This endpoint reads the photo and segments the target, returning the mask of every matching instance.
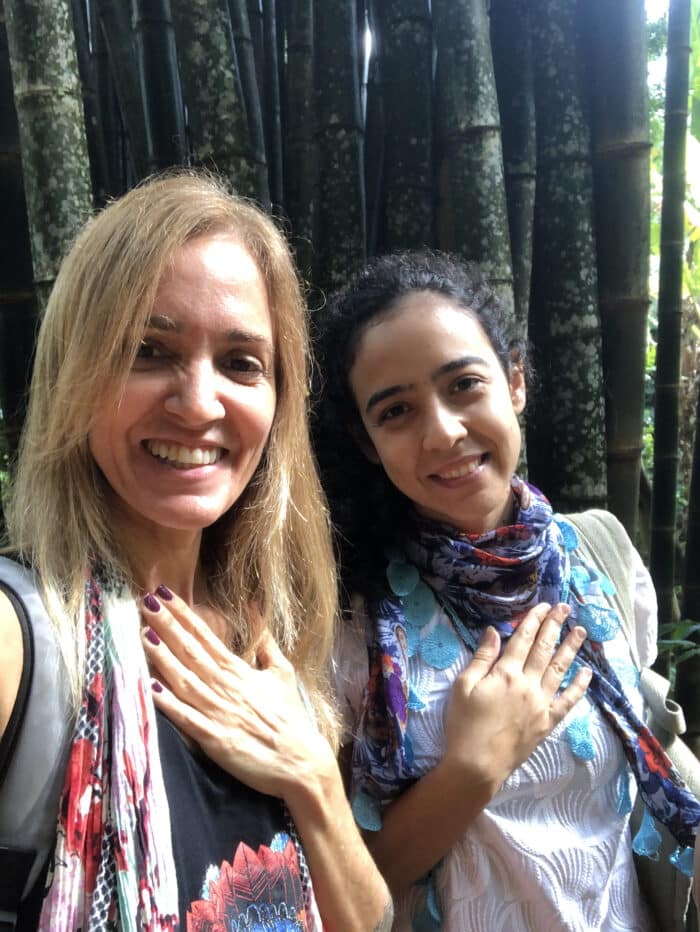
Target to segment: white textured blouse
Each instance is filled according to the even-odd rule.
[[[596,708],[585,697],[509,778],[444,858],[436,876],[445,932],[633,932],[655,929],[641,898],[632,857],[629,817],[618,815],[619,781],[626,764],[620,742]],[[471,659],[471,651],[463,646],[459,658],[446,670],[433,669],[417,653],[409,660],[409,681],[424,703],[423,710],[410,710],[407,729],[414,749],[416,770],[422,774],[436,766],[444,751],[444,716],[452,683]],[[368,676],[364,604],[360,597],[353,600],[353,615],[339,640],[336,658],[336,685],[346,724],[346,740],[352,740]],[[638,555],[634,574],[637,650],[642,665],[651,665],[656,655],[656,596],[649,576]],[[622,632],[605,644],[605,654],[620,677],[637,712],[641,715],[643,705],[627,643]],[[579,715],[590,715],[590,734],[596,754],[587,762],[572,755],[565,732],[568,724]],[[410,932],[413,907],[425,897],[415,885],[396,905],[395,931]],[[443,624],[452,624],[439,606],[435,614]],[[633,800],[637,791],[633,777],[629,783]]]

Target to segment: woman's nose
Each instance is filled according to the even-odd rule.
[[[444,404],[436,404],[427,414],[424,427],[423,445],[426,450],[441,449],[449,449],[457,442],[467,436],[467,429],[459,411],[454,411]]]
[[[189,426],[197,426],[215,421],[223,417],[225,409],[220,396],[218,374],[210,362],[202,361],[181,368],[176,375],[176,380],[165,401],[165,409]]]

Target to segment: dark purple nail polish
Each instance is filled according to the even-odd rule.
[[[160,693],[163,691],[163,687],[161,683],[156,680],[155,680],[151,682],[152,688],[154,692]]]
[[[173,593],[163,584],[159,584],[155,591],[163,600],[167,601],[171,601],[173,597]]]
[[[153,612],[158,612],[160,608],[160,604],[156,598],[149,591],[144,597],[143,602],[147,609]]]
[[[154,646],[158,646],[161,642],[159,637],[153,629],[149,627],[145,632],[147,638]]]

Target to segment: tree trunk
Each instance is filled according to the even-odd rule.
[[[176,52],[170,0],[132,0],[134,37],[145,119],[149,172],[186,162],[187,155],[183,106]]]
[[[0,164],[0,202],[3,206],[3,221],[0,225],[0,406],[3,418],[3,453],[8,455],[10,465],[16,455],[25,412],[26,393],[30,374],[37,314],[36,298],[32,283],[32,263],[17,119],[13,95],[10,62],[3,4],[0,0]],[[6,461],[0,461],[0,471],[4,471]]]
[[[532,265],[532,244],[536,180],[536,144],[534,95],[529,17],[526,0],[491,0],[491,37],[502,134],[505,183],[512,259],[514,303],[518,329],[525,340],[527,335]]]
[[[285,11],[287,58],[284,123],[285,127],[284,174],[285,207],[291,228],[291,240],[299,270],[305,279],[310,278],[312,265],[313,182],[316,172],[315,166],[313,95],[313,0],[287,0]]]
[[[663,195],[661,216],[660,259],[654,426],[654,460],[650,568],[657,592],[660,624],[672,620],[675,573],[674,551],[678,454],[678,423],[682,280],[684,227],[685,171],[685,151],[688,110],[690,0],[671,0],[669,8],[666,84],[665,127],[663,155]]]
[[[257,188],[259,192],[259,199],[262,204],[269,205],[269,185],[265,146],[261,99],[263,86],[259,78],[256,63],[256,52],[251,34],[251,27],[245,0],[228,0],[228,5],[240,82],[244,103],[252,157],[257,167]]]
[[[207,166],[226,177],[242,195],[257,198],[268,207],[267,190],[260,190],[258,184],[258,167],[253,160],[241,87],[236,68],[236,61],[228,10],[221,0],[172,0],[173,5],[183,96],[187,107],[192,159],[195,164]]]
[[[364,262],[366,253],[363,160],[363,133],[360,111],[356,4],[354,0],[315,0],[313,6],[314,28],[314,80],[316,107],[316,137],[318,148],[318,166],[317,187],[313,197],[317,207],[314,223],[314,282],[327,291],[338,286]]]
[[[597,285],[593,227],[592,174],[589,131],[581,103],[574,18],[576,0],[539,0],[531,6],[537,133],[538,172],[534,230],[531,334],[548,365],[541,373],[545,390],[535,411],[535,424],[528,420],[528,466],[534,483],[542,486],[560,511],[575,511],[606,504],[605,436],[600,325],[597,303]]]
[[[45,306],[63,254],[77,229],[90,214],[92,202],[82,103],[70,6],[67,0],[5,0],[7,32],[13,80],[32,253],[34,281],[41,307]]]
[[[485,0],[433,0],[433,26],[438,59],[439,100],[438,113],[440,202],[437,227],[438,245],[479,261],[486,275],[511,311],[513,307],[513,279],[504,180],[499,116]]]
[[[385,247],[387,251],[432,245],[434,206],[433,175],[433,110],[432,106],[433,66],[432,30],[428,0],[379,0],[382,43],[382,79],[385,118],[384,161]]]
[[[591,91],[598,274],[606,399],[608,507],[623,523],[632,539],[636,539],[643,419],[647,325],[650,236],[650,190],[649,171],[650,151],[648,109],[646,20],[643,0],[594,0],[587,7]]]

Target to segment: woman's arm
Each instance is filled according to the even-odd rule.
[[[568,607],[541,604],[530,612],[510,639],[498,661],[499,639],[494,629],[488,628],[469,665],[454,682],[445,721],[445,753],[439,764],[384,810],[382,830],[365,833],[365,839],[390,888],[396,894],[427,873],[451,848],[497,792],[506,777],[523,762],[583,695],[591,677],[588,668],[582,669],[567,690],[555,695],[585,636],[583,628],[575,628],[556,650],[560,627],[568,613]]]
[[[12,605],[6,595],[0,591],[0,657],[2,657],[2,668],[0,678],[0,739],[4,733],[10,718],[16,700],[23,667],[23,644],[20,624]]]
[[[143,615],[160,642],[144,634],[144,643],[152,671],[168,687],[154,693],[156,704],[182,732],[194,740],[213,761],[255,790],[284,799],[299,832],[325,927],[340,932],[365,932],[391,929],[392,911],[389,891],[355,826],[332,749],[311,720],[298,691],[294,670],[268,632],[262,633],[252,666],[231,653],[196,614],[176,597],[154,612],[144,608]]]

